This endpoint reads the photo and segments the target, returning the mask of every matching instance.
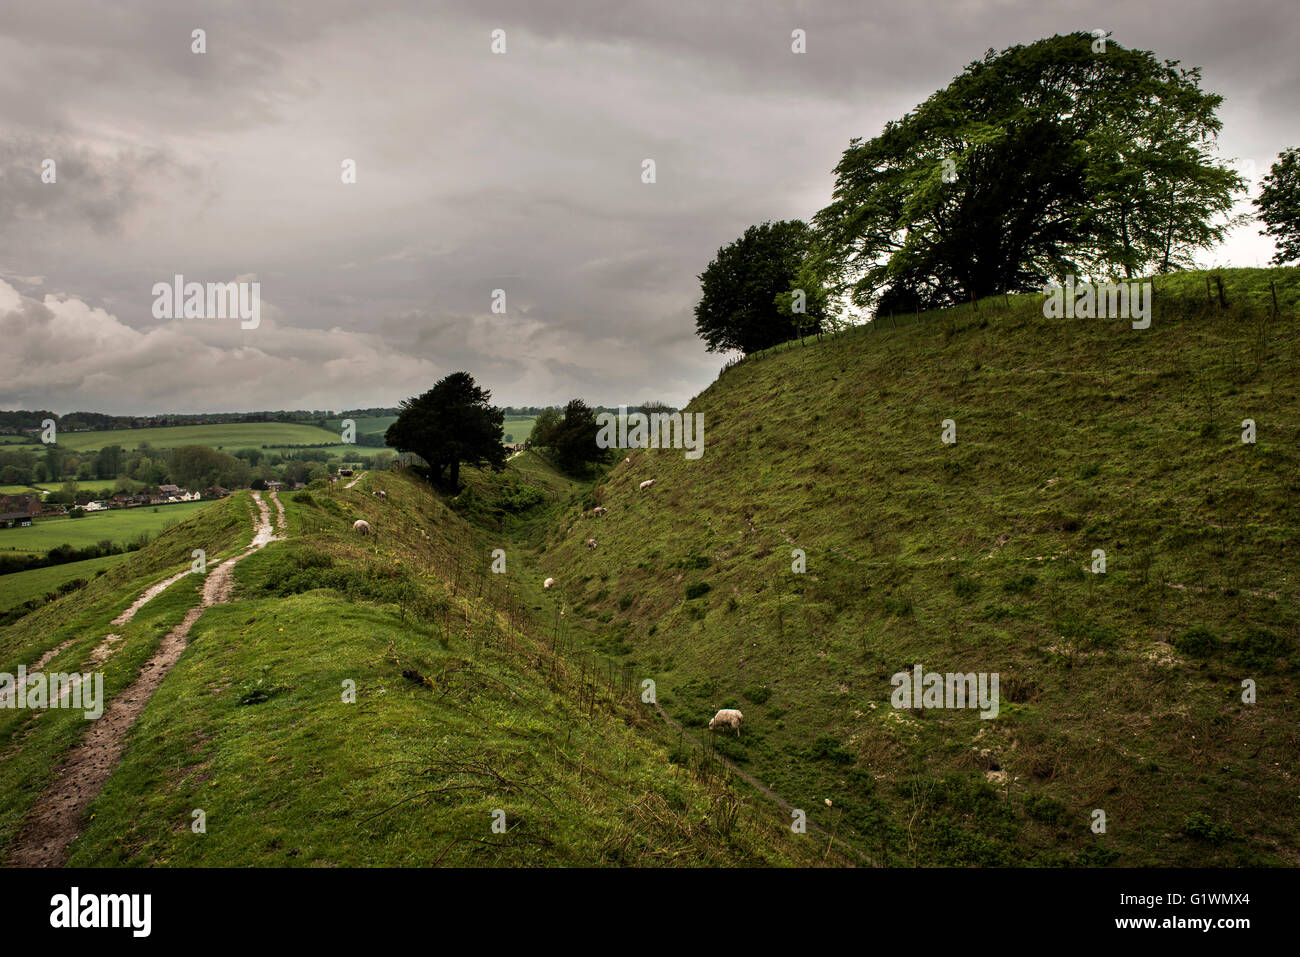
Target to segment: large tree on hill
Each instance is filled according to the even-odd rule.
[[[699,278],[701,282],[701,298],[695,309],[697,334],[705,341],[709,352],[738,350],[748,354],[794,338],[797,334],[820,331],[826,302],[817,289],[804,290],[802,301],[792,310],[790,295],[797,286],[814,236],[805,222],[793,220],[751,226],[739,239],[721,249]]]
[[[1191,251],[1220,241],[1240,178],[1212,154],[1220,97],[1199,90],[1199,72],[1107,40],[1103,48],[1089,34],[1075,33],[988,54],[871,141],[853,140],[837,166],[833,202],[813,218],[823,244],[831,251],[827,272],[858,305],[940,307],[999,292],[1032,290],[1062,274],[1131,274],[1183,264]]]
[[[610,455],[609,450],[599,448],[596,441],[599,430],[595,413],[583,400],[575,398],[566,405],[562,416],[553,410],[545,410],[535,421],[531,438],[533,444],[548,448],[554,453],[557,465],[566,472],[577,475],[583,474],[591,465],[605,460]]]
[[[1271,263],[1281,266],[1300,258],[1300,148],[1292,148],[1283,152],[1264,178],[1260,195],[1253,201],[1260,219],[1265,225],[1264,233],[1273,237],[1278,246]]]
[[[434,483],[445,484],[453,491],[459,489],[459,468],[462,463],[480,466],[486,465],[500,472],[505,466],[505,450],[502,444],[504,411],[490,405],[491,393],[477,386],[468,372],[455,372],[445,377],[422,395],[401,401],[397,420],[387,430],[385,438],[388,445],[401,451],[417,454],[429,464]]]

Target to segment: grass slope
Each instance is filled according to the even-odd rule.
[[[634,451],[580,505],[610,508],[602,520],[573,507],[545,543],[540,559],[590,646],[612,655],[641,678],[655,679],[666,710],[697,729],[721,706],[741,707],[747,719],[740,740],[719,738],[717,747],[819,822],[885,864],[1300,864],[1294,774],[1300,743],[1297,696],[1300,410],[1296,323],[1300,270],[1223,270],[1227,310],[1196,273],[1158,278],[1152,328],[1135,332],[1125,320],[1044,320],[1041,295],[982,301],[977,307],[897,320],[759,354],[729,369],[688,407],[706,419],[706,451],[697,462],[677,450]],[[998,672],[1002,712],[990,721],[969,710],[895,710],[890,676],[920,663],[929,672]],[[1257,682],[1258,703],[1242,703],[1244,679]],[[1257,442],[1242,444],[1242,421],[1257,422]],[[956,445],[940,441],[945,419],[956,421]],[[1106,551],[1106,573],[1091,573],[1096,549]],[[806,552],[806,574],[792,571],[796,547]],[[1095,810],[1106,812],[1105,834],[1091,831]],[[1274,318],[1269,280],[1276,282],[1281,312]]]
[[[333,865],[787,864],[820,860],[817,847],[795,837],[703,763],[697,768],[669,761],[669,743],[634,701],[635,689],[610,680],[589,661],[557,655],[536,614],[538,586],[512,554],[508,573],[489,578],[490,543],[413,476],[373,472],[354,489],[281,495],[289,518],[289,540],[274,543],[237,565],[235,601],[206,610],[190,634],[190,644],[130,734],[124,760],[88,813],[87,828],[72,850],[72,865]],[[91,589],[102,597],[101,580],[21,621],[0,638],[11,658],[30,659],[64,632],[42,637],[56,620],[92,632],[137,586],[122,587],[108,609],[89,603]],[[12,788],[0,767],[0,843],[10,837],[44,776],[30,772]],[[377,534],[364,540],[350,530],[355,518],[368,518]],[[243,494],[215,506],[241,516]],[[174,529],[137,554],[148,556],[175,537]],[[195,810],[206,812],[206,834],[191,830]],[[41,751],[42,761],[54,761],[62,736]],[[491,830],[497,810],[505,812],[505,832]],[[355,682],[355,704],[343,701],[348,682]],[[379,487],[389,494],[385,503],[369,494]]]

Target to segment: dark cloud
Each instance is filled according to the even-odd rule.
[[[686,400],[710,381],[721,364],[692,334],[697,277],[716,251],[756,221],[809,216],[830,198],[832,168],[852,136],[872,136],[986,51],[1078,29],[1108,28],[1119,42],[1202,68],[1205,88],[1224,94],[1222,151],[1266,169],[1280,150],[1295,143],[1298,23],[1290,0],[1073,4],[1012,0],[969,3],[747,2],[743,6],[653,0],[588,4],[556,0],[353,3],[346,0],[199,3],[46,1],[7,8],[0,32],[0,275],[19,302],[5,314],[13,332],[51,336],[54,328],[107,335],[95,352],[45,342],[0,397],[0,403],[138,410],[386,404],[420,390],[446,371],[469,368],[504,402]],[[178,273],[202,282],[256,275],[271,320],[247,333],[153,320],[151,286]],[[1212,257],[1214,262],[1263,263],[1272,248],[1248,226]],[[39,160],[48,154],[60,160],[58,186],[39,183]],[[507,30],[507,55],[489,53],[494,28]],[[342,160],[357,161],[358,184],[340,183]],[[207,30],[207,54],[190,52],[194,28]],[[507,315],[489,310],[495,288],[507,291]],[[790,33],[806,30],[807,54],[792,54]],[[657,161],[657,183],[639,181],[645,158]],[[40,325],[38,306],[68,315]]]

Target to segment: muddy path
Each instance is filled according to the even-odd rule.
[[[186,647],[190,630],[206,608],[229,601],[234,586],[233,569],[239,561],[282,536],[274,533],[269,508],[257,491],[252,492],[259,514],[252,541],[245,551],[208,569],[199,605],[189,610],[180,624],[165,636],[153,656],[144,664],[137,679],[117,695],[66,758],[55,779],[37,801],[10,850],[7,865],[19,867],[57,867],[65,864],[70,845],[81,833],[86,811],[120,761],[128,733]],[[124,624],[151,598],[185,575],[187,571],[150,587],[114,624]],[[118,635],[109,635],[91,655],[92,663],[103,663]],[[277,507],[279,528],[284,528],[283,509],[273,492],[269,495]]]

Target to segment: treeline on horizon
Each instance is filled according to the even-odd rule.
[[[396,417],[402,409],[395,406],[338,411],[326,410],[293,410],[191,414],[164,414],[149,416],[112,415],[103,413],[79,411],[62,415],[46,410],[0,410],[0,433],[12,433],[24,429],[41,429],[46,420],[54,421],[57,429],[67,431],[101,431],[242,423],[266,423],[275,422],[316,425],[330,430],[334,423],[344,419]],[[501,408],[507,418],[534,417],[548,410],[563,410],[563,404],[544,406],[506,406]],[[382,433],[357,433],[357,444],[383,447]],[[644,404],[621,407],[630,412],[642,412],[662,407],[660,403],[648,402]],[[323,446],[283,444],[276,448],[314,448]],[[595,406],[596,412],[619,412],[617,407]],[[378,442],[362,442],[363,437],[376,437]]]

